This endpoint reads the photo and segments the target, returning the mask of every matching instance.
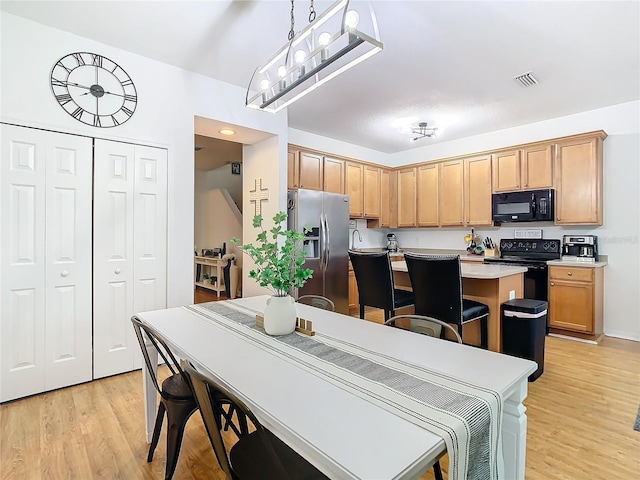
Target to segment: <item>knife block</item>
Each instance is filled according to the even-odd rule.
[[[486,248],[484,251],[485,257],[497,257],[499,256],[499,252],[497,248],[490,249]]]

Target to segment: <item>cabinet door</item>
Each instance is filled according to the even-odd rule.
[[[349,284],[348,290],[349,290],[348,294],[349,300],[349,309],[350,313],[358,310],[359,306],[359,299],[356,279],[355,274],[353,270],[349,270]]]
[[[519,149],[513,151],[501,152],[492,155],[493,185],[493,191],[498,192],[519,190],[522,188],[521,183],[521,153]]]
[[[299,159],[299,182],[300,188],[323,191],[323,158],[321,155],[304,152],[300,152]]]
[[[492,164],[491,157],[487,155],[478,157],[464,159],[464,185],[465,213],[466,224],[470,226],[493,225],[492,216],[491,193]]]
[[[324,191],[334,193],[344,194],[344,161],[336,159],[324,156]]]
[[[299,174],[298,170],[299,164],[299,150],[288,150],[287,162],[287,183],[288,189],[298,189],[298,182]]]
[[[349,197],[349,211],[350,217],[355,218],[363,217],[364,210],[363,197],[363,166],[364,165],[350,162],[345,163],[346,174],[345,187],[345,192]]]
[[[439,200],[440,226],[460,226],[464,225],[464,195],[463,191],[464,185],[464,169],[462,160],[443,162],[440,168],[440,193]]]
[[[381,205],[380,198],[380,168],[369,166],[364,166],[363,189],[364,217],[369,218],[379,218]]]
[[[398,171],[398,227],[414,227],[416,224],[416,167],[404,169]]]
[[[94,223],[94,379],[132,370],[139,361],[139,346],[130,322],[131,315],[139,311],[166,308],[166,213],[167,163],[166,150],[102,140],[95,140],[94,217],[101,220]]]
[[[546,145],[534,146],[523,149],[522,154],[522,184],[524,189],[534,189],[551,188],[553,185],[553,169],[552,144]]]
[[[380,173],[380,227],[390,227],[391,201],[391,188],[390,179],[391,175],[390,170],[382,169]]]
[[[592,282],[574,282],[559,280],[550,280],[549,285],[549,326],[552,327],[586,333],[593,333],[594,329],[593,286]]]
[[[92,140],[88,138],[2,124],[0,148],[2,161],[0,167],[1,188],[0,229],[0,265],[2,272],[2,288],[0,292],[0,402],[91,380],[91,206]]]
[[[417,167],[417,225],[423,227],[437,227],[439,224],[439,174],[440,164],[430,164]]]
[[[585,225],[589,224],[602,225],[602,139],[592,137],[564,142],[556,144],[556,155],[554,165],[554,183],[556,191],[556,209],[555,224],[578,224]]]

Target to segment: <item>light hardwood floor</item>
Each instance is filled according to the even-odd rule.
[[[640,343],[605,337],[598,346],[547,336],[545,371],[539,379],[529,385],[529,395],[526,401],[528,424],[526,480],[551,479],[594,480],[640,478],[640,433],[632,429],[640,401]],[[0,479],[164,479],[165,433],[164,428],[153,462],[146,463],[148,447],[145,441],[142,396],[141,371],[136,371],[0,405]],[[174,479],[181,480],[223,479],[197,412],[188,422]],[[377,312],[369,312],[366,319],[379,321]],[[443,470],[447,468],[446,455],[442,460]],[[432,479],[432,473],[428,472],[421,478]],[[234,437],[229,433],[226,438],[231,443]]]

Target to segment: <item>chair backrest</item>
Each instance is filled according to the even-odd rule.
[[[462,281],[459,255],[424,255],[409,253],[405,253],[404,256],[415,297],[414,310],[416,314],[430,317],[458,325],[462,323]]]
[[[456,330],[449,324],[431,317],[419,315],[398,315],[386,321],[385,325],[407,330],[437,338],[446,338],[443,332],[447,331],[454,336],[457,342],[463,344],[462,339]]]
[[[156,349],[173,375],[178,374],[182,375],[187,385],[189,384],[188,378],[185,374],[176,358],[164,341],[157,336],[152,330],[142,323],[138,316],[133,316],[131,319],[145,362],[147,370],[153,381],[158,393],[162,392],[155,373],[157,369],[152,366],[143,332],[152,346]]]
[[[349,250],[349,255],[356,279],[360,304],[387,310],[394,310],[394,283],[389,254],[388,252],[375,252],[373,253],[357,252]]]
[[[185,361],[185,370],[190,377],[191,383],[203,420],[209,438],[219,463],[228,480],[235,478],[232,472],[227,451],[222,436],[220,429],[216,419],[219,415],[218,409],[222,407],[215,400],[215,392],[224,397],[226,401],[232,404],[235,409],[248,417],[254,425],[257,431],[264,429],[246,405],[232,393],[210,377],[197,370],[197,369],[190,361]]]
[[[333,301],[323,296],[317,295],[305,295],[298,298],[296,302],[304,304],[331,311],[335,311],[335,305]]]

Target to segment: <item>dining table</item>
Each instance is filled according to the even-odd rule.
[[[527,394],[527,378],[537,367],[534,362],[399,329],[302,304],[296,303],[297,316],[311,323],[312,335],[296,332],[278,337],[268,336],[256,320],[264,311],[268,295],[257,296],[137,313],[144,326],[163,339],[176,355],[193,363],[196,368],[231,391],[253,411],[259,422],[331,479],[415,479],[420,477],[446,452],[449,458],[448,478],[453,480],[491,478],[506,480],[524,479],[527,419],[523,402]],[[151,440],[157,403],[157,393],[148,370],[143,368],[143,383],[147,442]],[[157,364],[157,351],[148,343],[152,366]]]

